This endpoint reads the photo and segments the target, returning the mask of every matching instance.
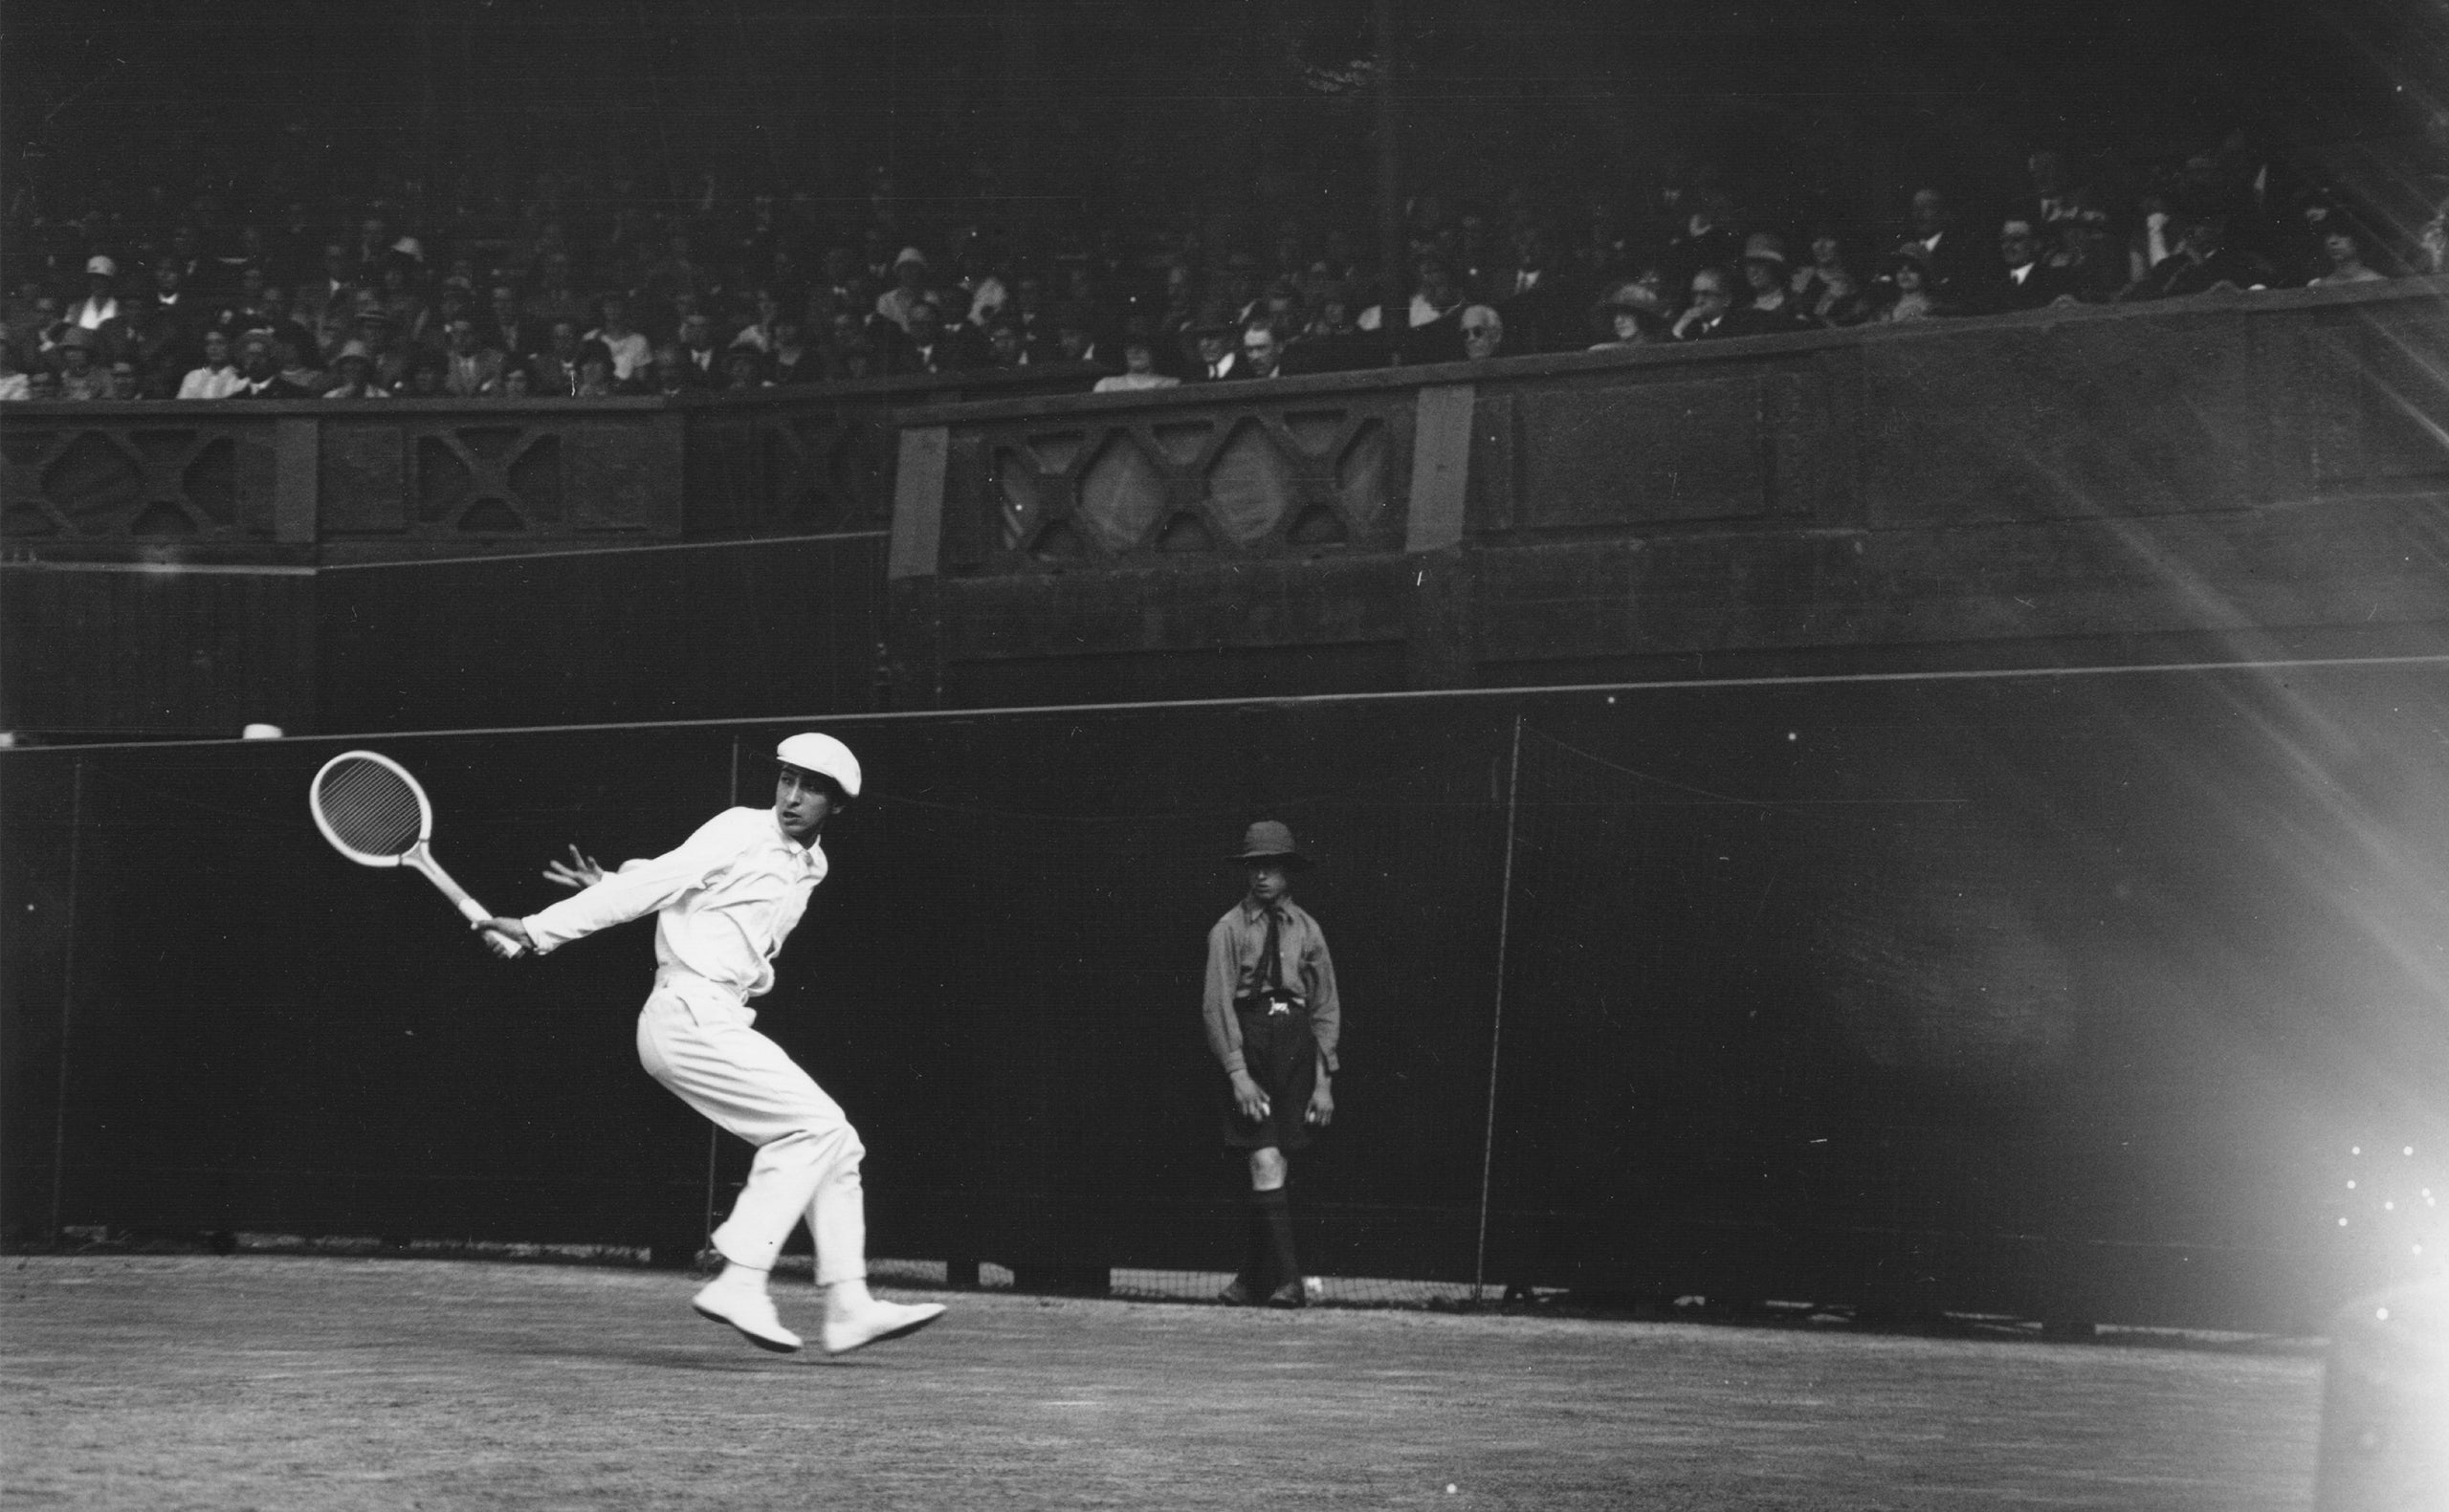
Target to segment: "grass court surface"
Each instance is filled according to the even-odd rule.
[[[949,1294],[953,1314],[926,1333],[843,1358],[766,1355],[689,1312],[689,1276],[602,1266],[237,1256],[11,1257],[0,1262],[1,1506],[98,1508],[420,1509],[1370,1508],[1930,1509],[2068,1507],[2248,1511],[2309,1507],[2321,1367],[2306,1350],[2173,1348],[1335,1307],[1295,1313],[991,1293]],[[812,1333],[820,1309],[811,1286],[778,1283],[783,1321]]]

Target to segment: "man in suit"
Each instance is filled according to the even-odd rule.
[[[452,318],[444,329],[448,366],[443,385],[446,393],[462,398],[494,397],[499,393],[504,362],[503,354],[481,343],[473,320],[463,316]]]
[[[2223,282],[2240,290],[2269,289],[2280,282],[2279,276],[2269,264],[2256,254],[2228,245],[2226,216],[2206,212],[2188,224],[2176,252],[2160,263],[2120,294],[2121,300],[2145,300],[2199,295]]]
[[[1928,273],[1930,294],[1944,314],[1982,309],[1994,295],[1997,265],[1988,251],[1959,230],[1952,208],[1941,190],[1927,186],[1913,193],[1910,210],[1911,233],[1898,251],[1916,252]]]
[[[202,360],[201,334],[211,322],[212,312],[188,291],[179,260],[167,257],[155,265],[155,290],[138,308],[130,321],[135,336],[134,354],[148,377],[167,377],[173,390],[177,380]]]
[[[495,284],[489,291],[489,327],[484,334],[489,343],[508,360],[522,362],[532,358],[543,349],[548,340],[546,324],[526,314],[514,288],[507,284]]]
[[[1192,382],[1218,382],[1250,377],[1240,351],[1233,340],[1233,326],[1224,310],[1212,310],[1202,314],[1191,332],[1196,343],[1196,363],[1190,376]]]
[[[946,332],[940,310],[932,299],[922,298],[909,307],[907,338],[900,345],[892,366],[898,373],[942,373],[973,365],[956,336]]]
[[[1562,272],[1552,265],[1547,233],[1539,224],[1526,221],[1512,230],[1511,264],[1492,270],[1483,291],[1487,302],[1499,312],[1516,352],[1542,350],[1572,332],[1573,315],[1581,301],[1568,293]]]
[[[2002,313],[2041,308],[2062,300],[2078,298],[2078,286],[2072,274],[2044,260],[2035,223],[2020,214],[2004,220],[1998,237],[2003,270],[1993,285],[1989,308]]]

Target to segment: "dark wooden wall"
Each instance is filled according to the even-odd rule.
[[[266,722],[301,732],[315,724],[316,579],[301,569],[190,569],[13,563],[0,569],[0,627],[8,650],[0,683],[0,727],[25,739],[235,737],[249,722]]]
[[[883,539],[871,535],[325,569],[315,581],[317,728],[333,732],[518,726],[866,712],[891,695],[879,686]]]

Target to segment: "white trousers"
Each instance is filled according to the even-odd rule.
[[[865,1278],[864,1194],[859,1172],[864,1147],[839,1107],[777,1043],[753,1029],[754,1013],[730,992],[695,978],[663,975],[638,1019],[638,1052],[647,1072],[719,1127],[758,1147],[748,1181],[713,1242],[727,1260],[770,1271],[791,1228],[805,1216],[813,1237],[820,1285]]]

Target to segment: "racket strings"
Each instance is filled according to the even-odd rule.
[[[319,804],[334,834],[348,847],[371,855],[399,855],[407,852],[418,838],[423,815],[414,790],[397,774],[372,761],[350,761],[328,771],[318,790]]]

